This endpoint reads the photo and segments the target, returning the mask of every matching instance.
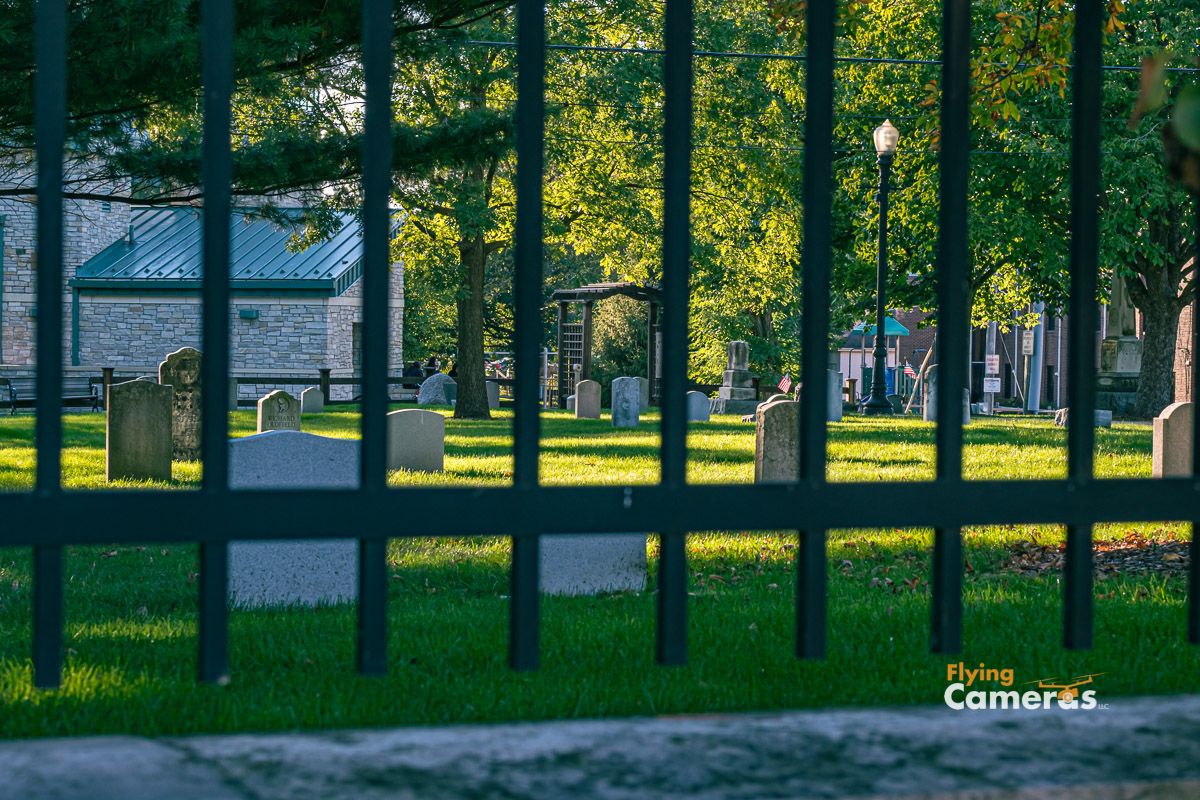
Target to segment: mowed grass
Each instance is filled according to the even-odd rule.
[[[948,661],[1013,669],[1018,682],[1095,673],[1099,701],[1118,702],[1121,695],[1196,691],[1200,682],[1200,652],[1185,643],[1185,580],[1128,574],[1096,584],[1096,649],[1069,653],[1061,648],[1061,585],[1057,574],[1029,578],[1002,570],[1007,545],[1020,539],[1061,540],[1054,526],[1011,526],[964,531],[967,570],[964,580],[964,653],[954,658],[929,655],[929,578],[932,532],[917,530],[831,531],[828,546],[829,657],[819,662],[794,658],[795,534],[734,530],[690,535],[689,665],[663,668],[654,662],[656,538],[650,537],[648,590],[587,598],[544,598],[542,605],[542,668],[518,675],[507,667],[509,541],[503,538],[392,540],[389,547],[389,672],[385,678],[360,678],[354,672],[355,614],[352,607],[232,612],[230,622],[232,683],[222,687],[195,684],[196,547],[176,544],[66,548],[64,685],[57,691],[35,690],[31,678],[31,568],[28,548],[0,549],[0,737],[109,733],[161,734],[772,709],[841,705],[941,703]],[[552,411],[543,416],[542,482],[553,484],[650,482],[659,476],[657,415],[635,430],[614,430],[607,419],[581,422]],[[831,481],[930,480],[933,476],[933,427],[912,419],[854,418],[829,426],[829,469]],[[966,432],[965,471],[973,479],[1064,477],[1066,433],[1041,419],[978,419]],[[446,472],[438,475],[391,474],[390,483],[503,484],[511,480],[511,414],[502,411],[492,422],[447,421]],[[752,481],[753,427],[731,417],[691,425],[689,479],[695,483]],[[72,488],[102,487],[103,483],[103,415],[74,413],[65,417],[64,484]],[[1149,477],[1150,428],[1120,425],[1097,433],[1097,475]],[[0,490],[26,491],[33,485],[33,421],[27,416],[0,419]],[[306,431],[348,438],[358,437],[357,412],[336,405],[323,415],[303,418]],[[1186,540],[1185,524],[1098,526],[1097,537],[1120,537],[1131,529]],[[199,465],[176,463],[172,489],[197,487]],[[233,436],[253,433],[253,412],[231,414]],[[446,508],[447,533],[452,534],[453,508]]]

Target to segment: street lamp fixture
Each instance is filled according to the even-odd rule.
[[[885,376],[886,364],[886,325],[887,223],[889,181],[890,171],[899,138],[899,132],[888,119],[873,132],[874,145],[877,152],[880,178],[877,198],[879,205],[879,221],[877,275],[877,300],[875,334],[873,354],[874,362],[870,395],[864,406],[864,413],[871,415],[892,415],[894,411],[887,397]]]

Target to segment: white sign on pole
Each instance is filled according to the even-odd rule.
[[[1000,372],[1000,356],[997,354],[990,354],[985,356],[985,373],[988,375],[998,375]]]
[[[1001,390],[1001,379],[998,377],[984,377],[984,393],[999,393]]]
[[[1030,330],[1022,331],[1022,345],[1021,354],[1032,356],[1034,352],[1034,331]]]

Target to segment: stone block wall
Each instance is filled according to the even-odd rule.
[[[0,253],[0,269],[3,273],[0,309],[0,364],[32,364],[36,357],[36,317],[32,316],[36,303],[37,263],[36,254],[37,205],[35,195],[0,198],[0,217],[4,217],[3,232],[3,249]],[[62,288],[64,323],[64,363],[70,363],[69,323],[71,314],[71,294],[67,283],[74,275],[75,269],[113,243],[127,236],[131,210],[127,205],[93,200],[65,200],[63,217],[63,248],[64,270]],[[80,191],[127,193],[127,187],[85,184],[73,188]]]

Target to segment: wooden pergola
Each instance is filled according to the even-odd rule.
[[[567,396],[572,394],[577,380],[591,380],[593,307],[596,301],[622,295],[647,304],[648,333],[647,350],[647,377],[650,382],[650,394],[652,401],[658,397],[658,365],[657,340],[659,307],[661,303],[661,293],[659,287],[641,286],[630,282],[589,284],[575,289],[554,291],[552,298],[558,305],[557,328],[558,352],[558,406],[565,409]],[[582,303],[582,322],[568,322],[568,306],[572,303]]]

